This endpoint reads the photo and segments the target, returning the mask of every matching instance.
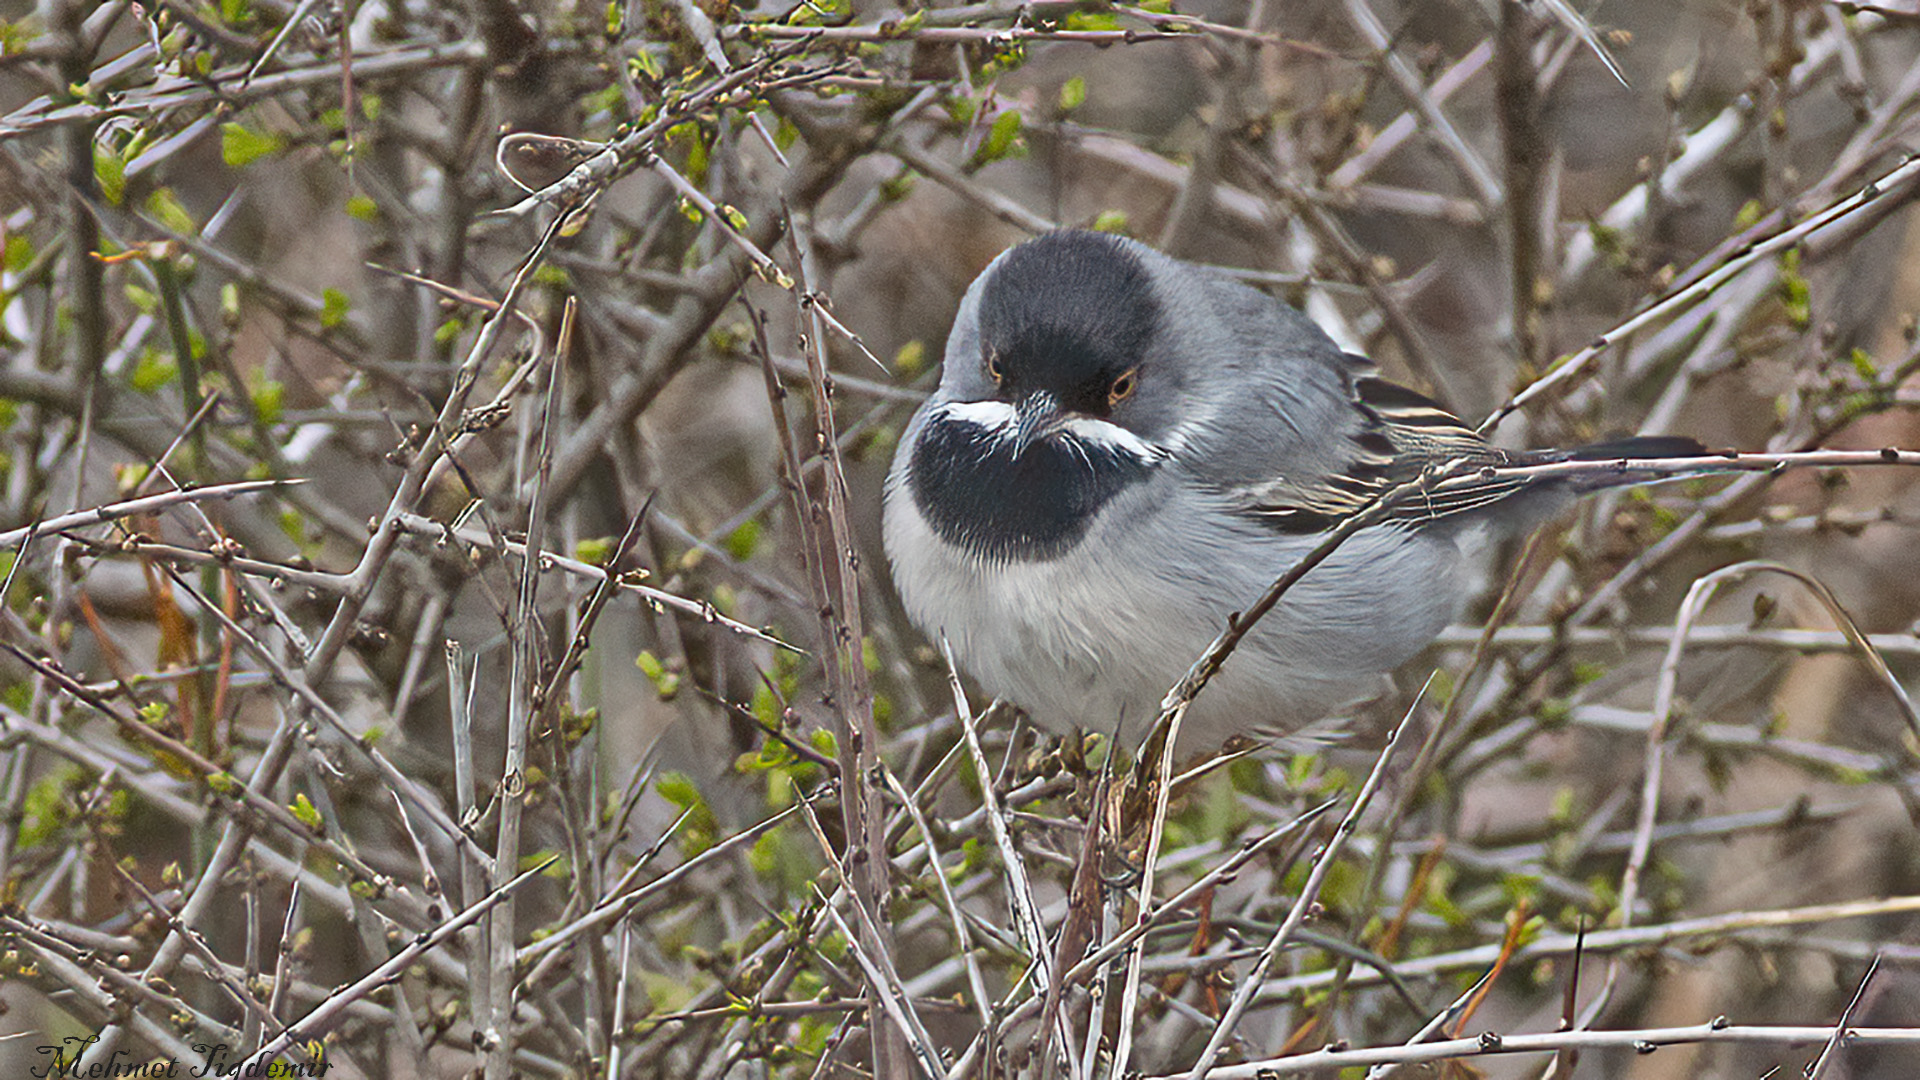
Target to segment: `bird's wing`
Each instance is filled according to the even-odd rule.
[[[1420,476],[1424,470],[1460,460],[1487,465],[1515,464],[1521,458],[1492,446],[1465,423],[1422,394],[1367,374],[1355,374],[1350,380],[1347,416],[1328,436],[1335,441],[1329,467],[1280,472],[1237,486],[1229,493],[1240,510],[1275,531],[1297,535],[1323,532],[1363,509],[1390,489]],[[1475,510],[1505,498],[1526,485],[1525,479],[1496,477],[1416,497],[1396,508],[1391,518],[1411,525]],[[1362,358],[1348,357],[1356,373],[1371,367]]]

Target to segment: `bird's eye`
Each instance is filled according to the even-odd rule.
[[[1109,389],[1109,406],[1117,405],[1132,395],[1136,387],[1137,381],[1137,369],[1130,369],[1114,380]]]
[[[986,372],[996,385],[1004,381],[1004,371],[998,351],[989,353],[986,359]]]

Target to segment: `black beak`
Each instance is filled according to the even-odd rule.
[[[1016,420],[1014,432],[1014,455],[1016,459],[1033,443],[1045,438],[1053,432],[1063,418],[1058,400],[1052,393],[1044,391],[1034,391],[1023,397],[1016,405]]]

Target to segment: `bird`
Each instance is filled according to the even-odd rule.
[[[1679,436],[1637,436],[1566,450],[1502,450],[1429,397],[1381,378],[1371,360],[1342,350],[1315,322],[1285,303],[1222,274],[1113,233],[1061,229],[1006,249],[965,291],[946,344],[940,383],[904,428],[883,489],[882,534],[893,581],[908,617],[984,692],[1013,704],[1051,732],[1102,731],[1136,746],[1159,715],[1161,700],[1228,623],[1284,572],[1383,492],[1447,463],[1465,462],[1479,479],[1398,503],[1383,521],[1360,528],[1293,586],[1252,630],[1183,717],[1180,750],[1216,748],[1235,736],[1303,745],[1337,731],[1340,710],[1378,693],[1387,674],[1420,653],[1461,612],[1486,545],[1531,529],[1586,491],[1656,478],[1626,470],[1548,480],[1477,471],[1482,466],[1703,455],[1699,442]]]

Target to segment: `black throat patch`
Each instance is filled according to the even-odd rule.
[[[977,312],[981,355],[955,361],[997,364],[995,400],[1011,405],[1034,394],[1047,394],[1065,413],[1102,418],[1110,416],[1110,392],[1116,378],[1141,367],[1158,333],[1161,315],[1149,274],[1137,251],[1116,237],[1082,230],[1048,234],[1008,251],[983,284]],[[1013,433],[937,408],[920,434],[910,462],[909,483],[916,505],[941,538],[976,555],[995,560],[1045,561],[1062,556],[1084,536],[1103,507],[1125,488],[1148,477],[1154,465],[1135,452],[1057,431],[1016,453]]]
[[[1067,553],[1085,534],[1104,506],[1130,485],[1147,479],[1153,466],[1120,449],[1091,444],[1064,432],[1030,444],[1016,457],[1011,437],[977,422],[938,411],[921,431],[909,463],[908,482],[914,503],[940,538],[977,556],[1000,561],[1048,561]]]

